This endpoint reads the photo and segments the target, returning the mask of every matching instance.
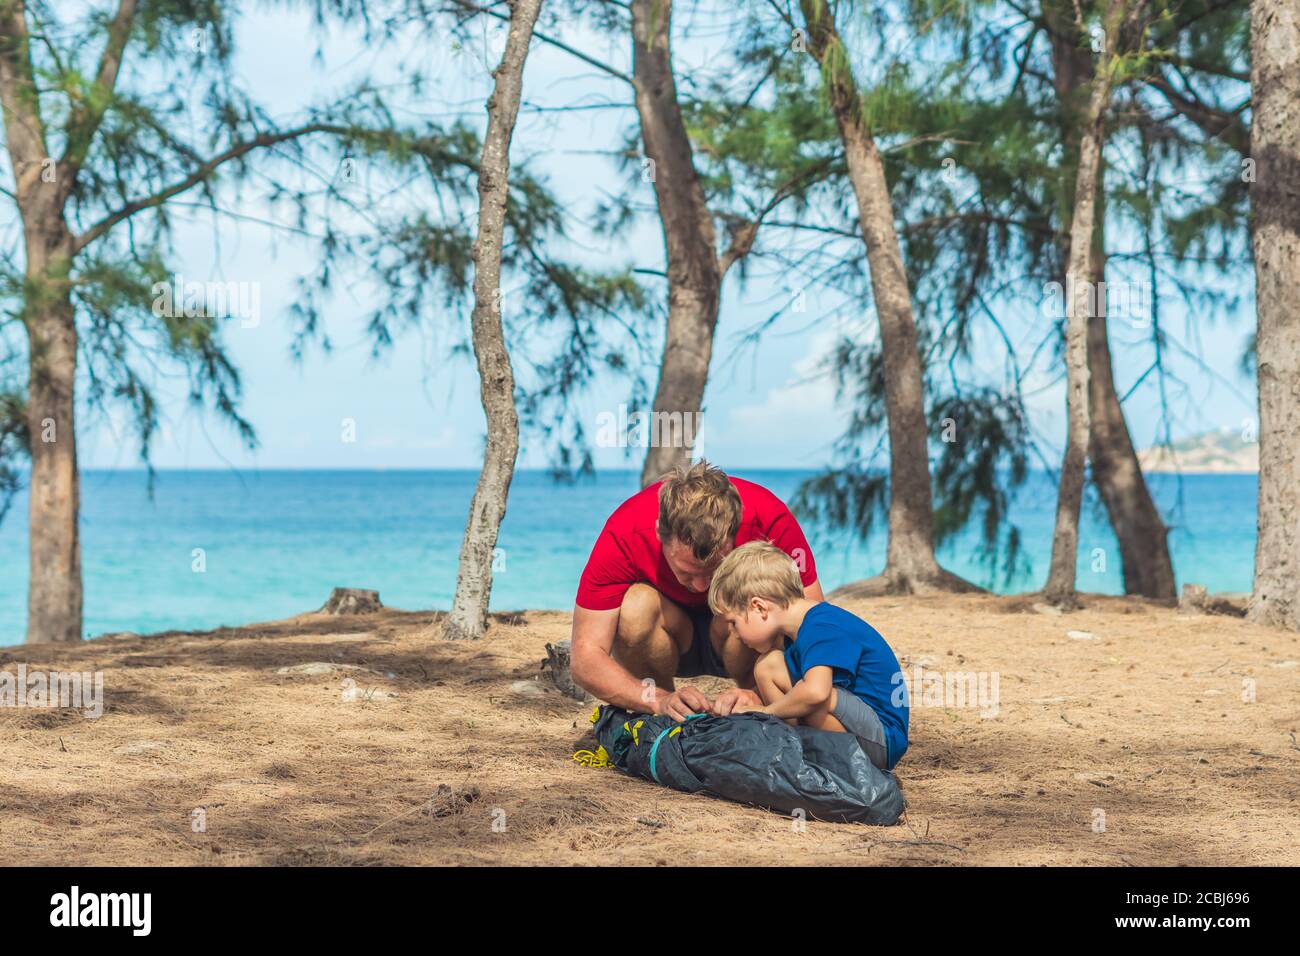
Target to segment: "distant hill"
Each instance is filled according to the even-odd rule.
[[[1144,472],[1223,473],[1254,473],[1258,471],[1259,451],[1257,441],[1243,441],[1241,430],[1225,428],[1173,442],[1172,448],[1154,447],[1138,451],[1138,457]]]

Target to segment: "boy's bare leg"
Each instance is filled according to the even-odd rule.
[[[848,732],[844,726],[833,714],[839,692],[838,688],[832,687],[831,695],[823,706],[800,719],[799,724],[825,730],[840,732]]]
[[[760,655],[754,667],[754,677],[757,690],[765,706],[770,706],[790,692],[792,684],[783,651],[775,649]]]
[[[765,706],[769,706],[789,693],[793,686],[783,652],[779,650],[772,650],[761,656],[755,666],[755,675],[758,691],[764,702]],[[846,727],[832,715],[837,701],[838,688],[832,688],[831,695],[823,706],[800,719],[786,722],[832,731],[846,732]]]

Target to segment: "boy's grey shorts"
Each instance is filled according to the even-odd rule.
[[[850,732],[857,736],[864,751],[875,766],[883,770],[888,769],[888,753],[885,732],[879,717],[869,705],[850,691],[836,687],[836,703],[831,714]]]

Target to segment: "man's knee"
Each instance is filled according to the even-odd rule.
[[[642,645],[652,640],[663,631],[662,599],[658,591],[646,584],[634,584],[625,594],[620,609],[616,636],[619,643],[630,646]]]
[[[665,689],[671,689],[680,651],[665,619],[664,601],[658,591],[647,585],[637,584],[628,590],[620,607],[619,621],[612,650],[612,658],[635,677],[642,680],[649,678]]]

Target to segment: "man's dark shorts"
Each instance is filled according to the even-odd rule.
[[[706,604],[695,608],[679,605],[691,621],[692,629],[692,642],[690,647],[679,659],[675,676],[682,677],[712,676],[725,677],[729,676],[725,666],[713,646],[710,636],[713,613]]]

